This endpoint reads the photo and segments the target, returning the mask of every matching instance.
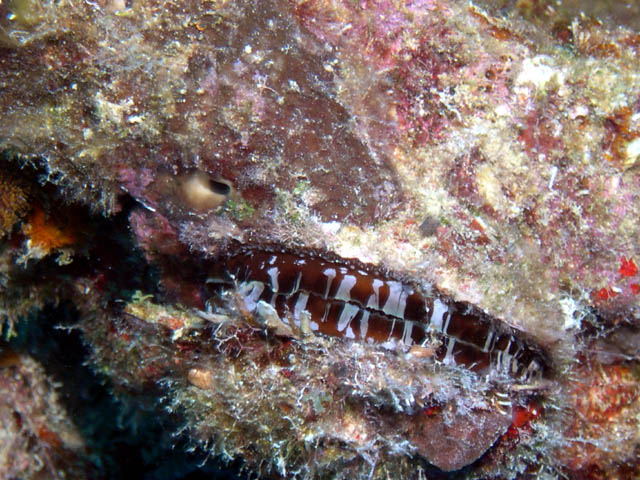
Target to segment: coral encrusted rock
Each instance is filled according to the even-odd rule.
[[[174,423],[170,433],[194,449],[225,460],[239,459],[247,469],[266,478],[631,478],[640,476],[640,68],[640,13],[633,2],[398,0],[91,1],[87,2],[14,0],[0,3],[0,315],[13,336],[16,324],[47,305],[71,304],[94,372],[129,408],[155,409]]]

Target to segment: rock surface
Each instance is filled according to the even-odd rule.
[[[637,9],[631,4],[622,16],[617,2],[595,2],[580,16],[573,2],[470,2],[449,0],[361,1],[128,2],[105,0],[81,3],[16,0],[0,4],[0,243],[0,312],[10,333],[29,313],[62,299],[76,306],[93,366],[122,398],[166,406],[184,421],[184,432],[199,448],[246,461],[247,467],[264,475],[347,478],[434,475],[460,467],[469,479],[543,474],[550,478],[605,478],[640,475],[638,332],[640,328],[640,222],[640,65]],[[434,362],[427,352],[392,351],[325,338],[285,338],[270,328],[257,330],[231,291],[210,300],[204,288],[206,266],[234,243],[321,250],[388,269],[427,292],[432,284],[455,299],[472,303],[532,339],[548,354],[551,369],[543,385],[525,389]],[[448,437],[444,454],[433,450],[428,435]]]

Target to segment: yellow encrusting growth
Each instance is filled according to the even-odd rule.
[[[23,231],[29,238],[31,247],[35,247],[40,249],[47,253],[71,245],[77,241],[77,235],[72,227],[65,228],[60,225],[50,217],[49,218],[41,207],[36,207],[29,218],[28,223],[24,226]]]
[[[0,237],[10,232],[12,228],[21,216],[25,214],[28,208],[28,202],[26,193],[23,188],[10,177],[3,173],[0,173]]]

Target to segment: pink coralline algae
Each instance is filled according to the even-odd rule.
[[[402,1],[299,0],[176,2],[104,0],[76,3],[17,1],[0,3],[0,312],[6,349],[19,361],[0,371],[3,386],[15,385],[33,412],[5,418],[18,455],[0,459],[0,471],[35,479],[41,473],[27,460],[34,450],[50,456],[45,466],[69,477],[95,468],[102,477],[118,476],[118,450],[98,441],[105,428],[99,407],[76,420],[84,426],[71,435],[63,408],[52,418],[42,400],[59,391],[46,381],[69,362],[55,354],[44,372],[30,359],[39,352],[25,341],[36,337],[40,354],[63,337],[77,341],[77,363],[91,366],[93,381],[107,389],[140,432],[137,449],[147,471],[175,451],[189,450],[173,470],[177,479],[195,469],[219,471],[224,460],[266,478],[631,478],[640,476],[639,433],[640,291],[640,169],[640,11],[629,3],[622,16],[619,2],[565,2],[428,0]],[[63,374],[59,388],[64,398],[84,397]],[[8,396],[7,405],[17,411],[20,398]],[[152,448],[144,439],[162,431]],[[40,333],[55,326],[58,336]]]

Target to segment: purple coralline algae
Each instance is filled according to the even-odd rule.
[[[172,434],[203,454],[242,462],[245,469],[268,478],[631,478],[640,476],[640,242],[640,33],[640,11],[629,2],[519,2],[301,0],[174,2],[107,0],[68,2],[17,0],[0,3],[0,314],[7,345],[46,306],[71,305],[78,316],[72,328],[81,334],[92,370],[128,408],[156,409],[174,422]],[[10,476],[39,478],[29,454],[46,452],[45,467],[83,471],[83,431],[70,430],[45,372],[13,343],[0,366],[2,387],[26,398],[5,397],[10,410],[22,402],[32,409],[2,417],[7,433],[0,470]],[[232,260],[234,252],[262,252]]]

